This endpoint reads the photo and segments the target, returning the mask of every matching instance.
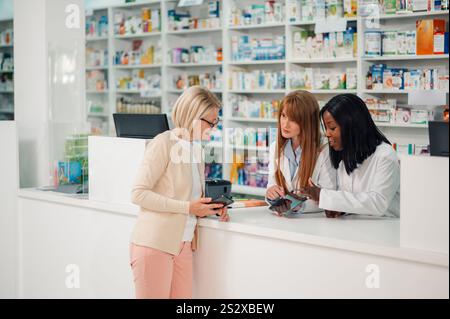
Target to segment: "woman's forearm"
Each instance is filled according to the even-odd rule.
[[[161,195],[145,188],[144,189],[138,186],[133,189],[132,194],[132,203],[141,207],[147,210],[158,212],[178,213],[188,215],[189,211],[190,202],[188,201],[177,200],[167,197]]]

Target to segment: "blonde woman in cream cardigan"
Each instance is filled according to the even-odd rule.
[[[218,124],[221,105],[219,100],[207,90],[199,87],[192,87],[184,92],[175,104],[172,117],[176,129],[158,135],[147,147],[132,193],[132,202],[141,208],[133,233],[130,248],[130,256],[137,298],[180,299],[192,298],[193,274],[193,252],[198,246],[198,230],[197,219],[213,215],[219,215],[221,221],[229,221],[226,208],[219,204],[211,204],[211,199],[203,198],[204,190],[204,162],[200,155],[201,146],[200,141],[208,138],[208,132]]]

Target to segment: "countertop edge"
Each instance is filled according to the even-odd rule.
[[[246,225],[232,222],[225,223],[212,219],[201,219],[199,225],[203,227],[263,237],[269,237],[275,239],[295,242],[297,243],[317,246],[366,254],[401,260],[410,261],[442,267],[449,268],[449,255],[444,253],[425,251],[404,247],[393,247],[363,243],[328,237],[318,236],[273,229],[261,226]]]
[[[366,254],[401,260],[410,261],[442,267],[449,268],[449,255],[444,253],[420,250],[404,247],[392,247],[346,240],[330,237],[318,236],[309,234],[292,232],[274,229],[258,225],[252,225],[233,222],[223,223],[215,219],[207,219],[199,219],[199,226],[213,229],[275,239],[289,241],[297,243]],[[18,198],[37,200],[66,205],[97,210],[121,215],[136,218],[139,212],[139,207],[135,208],[131,205],[112,204],[84,199],[72,198],[66,195],[42,191],[35,189],[18,189]]]
[[[107,212],[112,213],[123,215],[131,217],[137,217],[139,212],[139,208],[131,205],[121,204],[113,204],[85,199],[73,198],[69,196],[64,194],[60,194],[53,192],[42,191],[35,189],[18,189],[18,198],[31,199],[45,201],[55,203],[68,205],[78,207],[94,209]]]

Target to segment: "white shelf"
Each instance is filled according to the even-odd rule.
[[[357,90],[356,89],[352,90],[342,89],[331,90],[326,90],[308,89],[301,89],[303,88],[293,89],[292,88],[287,91],[290,92],[298,90],[304,90],[314,94],[343,94],[347,93],[356,94],[357,92]]]
[[[0,70],[0,74],[9,74],[14,73],[14,70]]]
[[[97,117],[104,118],[108,118],[109,116],[108,114],[96,113],[88,113],[87,116],[90,117]]]
[[[208,28],[210,29],[204,28],[206,29],[191,29],[172,31],[167,31],[166,34],[169,35],[185,35],[189,34],[206,33],[222,32],[222,28]]]
[[[357,59],[353,57],[348,57],[350,58],[334,58],[314,59],[298,59],[295,58],[287,61],[290,63],[297,64],[305,64],[324,63],[339,63],[352,62],[356,63]]]
[[[266,65],[285,64],[286,62],[286,60],[260,60],[256,61],[230,61],[229,64],[232,65]]]
[[[177,68],[181,68],[200,67],[209,67],[222,66],[222,63],[216,62],[206,62],[204,63],[172,63],[167,65],[168,67]]]
[[[234,94],[285,94],[286,92],[287,91],[283,89],[273,90],[268,89],[266,90],[260,89],[262,90],[229,90],[229,93]]]
[[[108,70],[108,66],[96,66],[94,67],[86,67],[86,71],[104,70],[106,71]]]
[[[316,23],[316,21],[302,21],[298,22],[289,22],[289,25],[292,26],[302,26],[315,25]],[[347,18],[343,18],[348,22],[353,22],[357,21],[357,17],[351,17]]]
[[[86,93],[91,94],[108,94],[109,92],[109,90],[105,90],[101,91],[97,90],[86,90]]]
[[[146,1],[132,2],[130,3],[120,4],[113,6],[113,9],[128,9],[137,7],[141,7],[147,5],[157,4],[161,4],[162,1],[169,2],[168,0],[148,0]]]
[[[389,56],[369,57],[366,56],[361,58],[365,61],[391,61],[402,60],[406,61],[407,60],[444,60],[449,59],[449,54],[438,54],[434,55],[395,55]]]
[[[215,141],[211,141],[206,144],[206,148],[208,148],[223,149],[224,147],[224,146],[223,142]]]
[[[399,128],[414,128],[427,129],[429,125],[425,124],[400,124],[381,122],[375,122],[375,124],[379,127]]]
[[[161,4],[162,1],[165,1],[163,0],[150,0],[146,1],[142,1],[130,3],[121,4],[113,6],[113,9],[127,9],[149,5]],[[168,2],[167,0],[164,2]]]
[[[187,88],[185,89],[171,89],[167,90],[168,93],[177,94],[181,94],[186,90],[187,90]],[[215,89],[209,89],[210,92],[214,93],[219,94],[223,93],[223,90]]]
[[[422,91],[429,92],[427,91],[438,92],[442,92],[448,94],[448,91],[436,90],[384,90],[386,89],[380,90],[366,90],[368,89],[361,91],[366,94],[408,94],[415,91]]]
[[[266,189],[264,188],[253,187],[249,186],[246,186],[234,184],[232,186],[232,193],[244,194],[258,196],[265,197],[266,191]]]
[[[12,94],[15,92],[12,90],[0,90],[0,94]]]
[[[98,36],[94,37],[86,37],[86,42],[91,42],[102,41],[106,41],[110,38],[107,36],[96,37]]]
[[[229,30],[245,30],[258,29],[275,28],[279,28],[284,27],[287,25],[284,23],[266,23],[268,24],[249,25],[229,26]]]
[[[278,120],[276,119],[255,118],[244,118],[236,117],[232,117],[231,116],[230,121],[238,122],[255,123],[277,123]]]
[[[144,64],[142,65],[114,65],[113,67],[116,69],[149,69],[156,68],[160,68],[163,66],[160,64]]]
[[[14,114],[14,110],[4,110],[0,109],[0,114]]]
[[[233,145],[229,144],[231,145],[227,145],[227,148],[234,150],[244,150],[251,151],[264,152],[268,152],[270,148],[266,147],[251,145]]]
[[[0,45],[0,48],[13,48],[13,45]]]
[[[150,32],[148,33],[143,33],[127,35],[114,35],[114,38],[119,40],[124,39],[139,39],[153,37],[161,36],[161,32]]]
[[[442,16],[440,15],[448,16],[449,12],[449,10],[445,10],[441,11],[421,12],[404,13],[400,14],[386,14],[380,15],[380,19],[384,20],[395,19],[410,18],[425,17]]]
[[[120,89],[116,90],[116,93],[121,94],[145,94],[150,91],[140,90],[118,90]],[[152,98],[160,98],[161,96],[161,92],[158,92],[158,93],[147,96],[145,97]]]

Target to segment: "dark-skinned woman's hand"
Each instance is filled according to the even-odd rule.
[[[287,200],[284,200],[282,204],[274,207],[276,213],[278,217],[283,217],[283,214],[287,212],[290,209],[291,205],[291,201],[286,199]]]
[[[309,179],[309,186],[302,188],[301,191],[304,195],[308,196],[308,197],[316,202],[319,202],[320,198],[321,190],[322,189],[315,185],[311,179]]]
[[[326,210],[325,213],[327,218],[338,218],[343,217],[341,216],[345,215],[345,213],[333,211],[330,211]]]

